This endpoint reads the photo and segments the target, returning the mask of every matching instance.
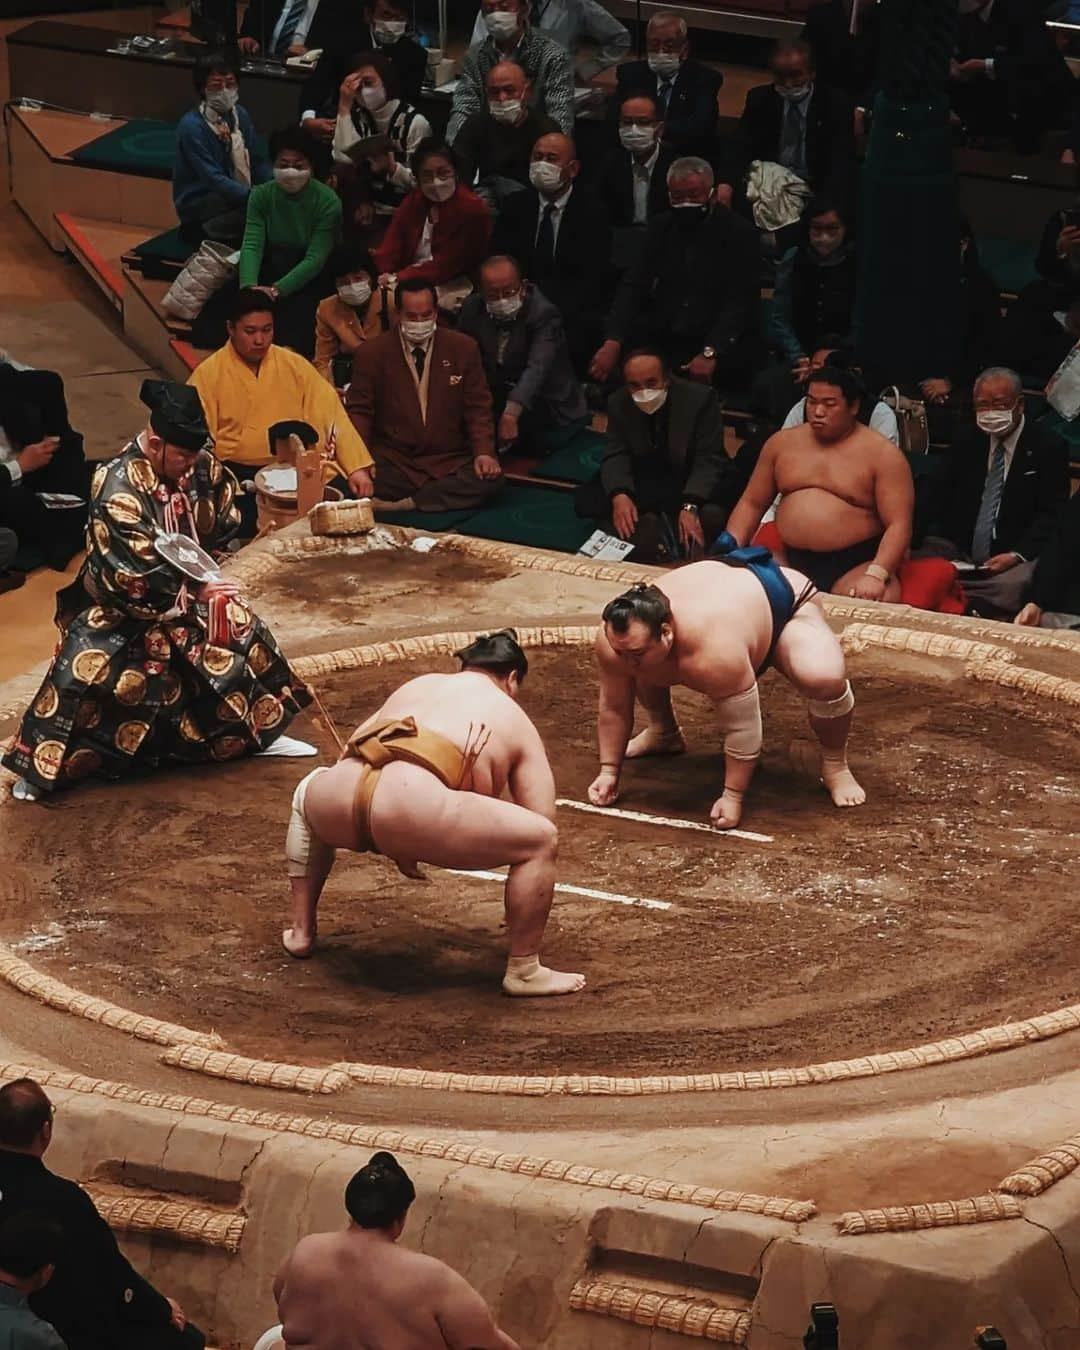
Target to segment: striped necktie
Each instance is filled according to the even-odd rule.
[[[984,563],[991,555],[994,534],[1005,482],[1006,449],[1004,443],[999,440],[993,451],[990,467],[984,485],[983,493],[974,529],[972,545],[972,560],[978,564]]]
[[[293,43],[293,39],[307,6],[307,0],[285,0],[285,14],[278,35],[273,55],[280,56],[285,56]]]

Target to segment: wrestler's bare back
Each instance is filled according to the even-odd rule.
[[[445,1350],[449,1346],[502,1350],[515,1344],[496,1329],[482,1300],[461,1277],[440,1261],[383,1239],[379,1234],[350,1229],[343,1233],[314,1234],[302,1240],[288,1257],[274,1284],[288,1350]]]
[[[760,581],[749,570],[715,561],[702,561],[674,570],[657,583],[671,605],[675,640],[665,662],[636,672],[617,657],[601,631],[597,647],[602,672],[632,681],[636,689],[684,686],[718,701],[750,687],[772,644],[772,612]],[[826,640],[832,638],[817,598],[800,609],[784,631],[825,628]],[[808,583],[805,576],[791,568],[781,569],[798,597]]]
[[[463,671],[452,675],[432,674],[415,678],[398,688],[362,726],[367,727],[385,719],[413,718],[419,726],[443,736],[463,751],[481,745],[466,788],[487,797],[501,797],[524,760],[548,762],[539,734],[524,711],[490,679],[478,672]],[[334,848],[353,848],[356,834],[353,805],[356,787],[368,768],[356,759],[346,758],[313,780],[307,794],[309,818],[318,835]],[[432,775],[425,770],[399,761],[383,768],[372,804],[373,820],[386,797],[411,790],[423,792],[432,788]]]

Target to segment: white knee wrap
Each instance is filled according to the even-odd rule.
[[[319,768],[307,775],[298,785],[293,795],[286,844],[287,872],[290,878],[303,878],[319,873],[329,872],[335,858],[335,850],[314,836],[307,821],[305,807],[306,791],[312,779],[323,770]]]
[[[750,689],[720,701],[717,706],[721,728],[725,731],[724,751],[727,756],[739,760],[754,760],[760,755],[763,738],[759,692],[756,682]]]
[[[819,719],[828,720],[839,718],[847,715],[853,710],[855,703],[854,695],[850,681],[846,681],[844,693],[832,701],[808,700],[808,708],[811,715]]]

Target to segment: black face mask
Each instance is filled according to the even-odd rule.
[[[672,209],[675,221],[678,228],[686,230],[692,229],[698,225],[709,215],[710,209],[709,203],[694,207],[686,206]]]

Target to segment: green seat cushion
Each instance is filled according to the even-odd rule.
[[[386,523],[437,533],[448,531],[468,532],[461,529],[476,513],[472,508],[441,512],[424,512],[418,510],[380,514],[377,519]]]
[[[1080,418],[1068,421],[1052,408],[1047,408],[1037,419],[1041,425],[1052,431],[1061,437],[1070,448],[1070,457],[1074,460],[1080,458]]]
[[[1001,291],[1012,294],[1018,293],[1029,283],[1039,278],[1035,267],[1036,249],[1028,242],[1002,238],[980,236],[978,243],[979,259]]]
[[[110,132],[73,152],[71,159],[81,166],[171,180],[176,148],[176,124],[144,119],[132,119]]]
[[[575,483],[591,482],[599,471],[604,449],[604,437],[587,426],[579,429],[562,445],[552,449],[552,453],[538,463],[533,472],[536,477]],[[553,444],[550,437],[548,443]]]
[[[507,486],[495,502],[475,514],[460,528],[460,532],[472,536],[574,554],[595,530],[594,522],[581,520],[575,513],[572,494],[551,488],[513,484]]]

